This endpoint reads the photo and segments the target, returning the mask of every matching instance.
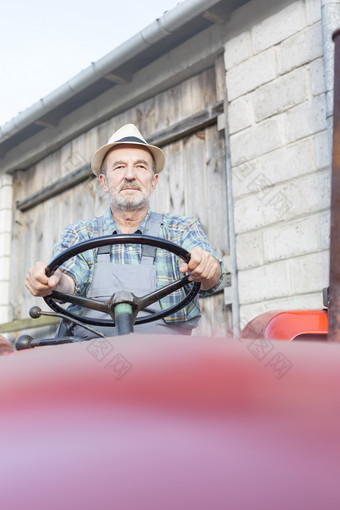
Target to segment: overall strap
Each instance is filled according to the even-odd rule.
[[[158,237],[160,228],[163,222],[163,214],[151,212],[151,213],[145,227],[144,234],[149,236]],[[142,264],[153,264],[155,258],[156,252],[156,247],[147,245],[142,245]]]
[[[98,248],[97,256],[101,258],[100,259],[108,258],[109,262],[110,260],[110,258],[111,246],[107,245],[109,246],[102,246]],[[102,236],[103,236],[103,217],[101,216],[97,218],[99,230],[99,237]]]

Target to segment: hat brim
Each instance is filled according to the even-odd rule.
[[[155,164],[155,173],[159,173],[163,170],[165,162],[165,157],[163,151],[159,148],[155,146],[145,143],[141,141],[136,141],[131,137],[130,139],[122,140],[104,145],[97,150],[94,155],[91,162],[91,168],[94,174],[98,177],[101,172],[102,163],[107,153],[114,147],[120,145],[133,145],[140,146],[149,150],[153,157]]]

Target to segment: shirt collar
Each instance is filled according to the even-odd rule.
[[[116,222],[113,217],[112,212],[110,206],[106,211],[103,216],[103,235],[121,234]],[[149,206],[147,213],[145,217],[138,227],[134,233],[138,233],[143,234],[145,229],[146,224],[150,216],[151,212],[151,208]]]

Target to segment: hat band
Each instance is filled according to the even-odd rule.
[[[146,142],[136,137],[125,137],[121,139],[116,141],[115,143],[126,142],[134,142],[141,143],[146,145]]]

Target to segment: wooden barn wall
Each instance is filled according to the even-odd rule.
[[[195,118],[206,111],[210,115],[216,106],[223,104],[223,85],[219,78],[224,76],[223,59],[218,59],[215,66],[150,99],[79,136],[34,166],[25,171],[17,171],[14,176],[14,203],[19,202],[60,180],[71,172],[87,164],[98,147],[106,143],[111,134],[122,125],[129,122],[136,123],[146,138],[157,138],[157,133],[165,133],[174,126],[188,125],[188,129],[183,135],[177,130],[173,140],[164,143],[163,148],[166,158],[166,166],[160,177],[158,186],[151,199],[152,208],[159,212],[173,212],[190,216],[199,220],[220,257],[227,256],[229,252],[224,131],[217,131],[217,116],[195,127]],[[15,210],[13,230],[13,252],[16,263],[13,267],[11,278],[12,289],[11,302],[13,319],[27,317],[29,308],[36,303],[47,309],[42,300],[34,298],[25,290],[23,283],[28,269],[37,260],[50,261],[52,248],[65,225],[103,213],[109,204],[96,178],[88,177],[84,181],[25,211]],[[203,317],[197,333],[224,335],[230,319],[230,311],[223,308],[223,291],[212,297],[202,300]]]

